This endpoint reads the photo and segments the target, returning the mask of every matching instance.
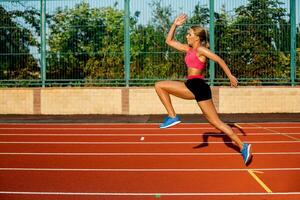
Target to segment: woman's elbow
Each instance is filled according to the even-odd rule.
[[[225,61],[222,59],[220,59],[216,62],[221,66],[226,65]]]

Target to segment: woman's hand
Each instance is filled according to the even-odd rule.
[[[177,17],[176,18],[174,22],[175,25],[177,26],[181,26],[183,23],[184,25],[184,23],[187,19],[187,15],[186,14],[182,14]]]
[[[230,82],[231,86],[232,87],[237,87],[238,83],[238,81],[236,77],[232,75],[230,76],[229,77]]]

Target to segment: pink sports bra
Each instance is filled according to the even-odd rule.
[[[201,70],[205,68],[205,63],[204,63],[201,61],[199,59],[195,50],[191,48],[187,51],[185,58],[185,62],[187,66],[187,67],[192,68],[200,69]]]

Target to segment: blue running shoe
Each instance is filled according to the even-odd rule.
[[[167,128],[175,125],[180,123],[181,122],[179,116],[176,115],[174,118],[172,118],[168,116],[165,118],[163,122],[160,126],[160,128]]]
[[[241,151],[245,165],[247,165],[250,160],[252,156],[251,151],[251,144],[244,143],[242,149],[242,151]]]

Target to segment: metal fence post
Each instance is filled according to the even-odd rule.
[[[41,28],[40,28],[41,46],[41,75],[42,87],[45,87],[46,73],[46,0],[40,0],[40,24]]]
[[[124,59],[125,67],[124,65],[125,71],[125,75],[126,87],[129,87],[130,73],[130,0],[125,0],[125,6],[124,11],[125,9],[124,24]]]
[[[293,86],[295,86],[296,70],[296,18],[296,4],[295,0],[290,0],[290,21],[291,33],[290,31],[291,36],[290,47],[291,50],[290,55],[291,53],[290,60],[290,66],[291,74],[290,72],[291,84]]]
[[[210,50],[213,52],[215,52],[214,37],[214,30],[215,26],[214,19],[214,0],[210,0],[210,4],[209,8],[210,12],[209,35]],[[215,73],[215,65],[214,61],[210,60],[209,74],[210,78],[210,85],[212,86],[214,85]]]

